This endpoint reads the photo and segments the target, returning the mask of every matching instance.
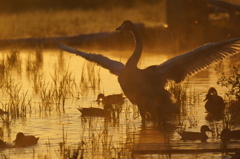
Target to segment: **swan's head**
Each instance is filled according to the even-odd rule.
[[[132,30],[136,27],[135,26],[130,20],[126,20],[124,21],[123,22],[118,28],[115,29],[118,30]]]

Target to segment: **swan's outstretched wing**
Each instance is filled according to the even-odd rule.
[[[110,59],[106,57],[99,54],[89,53],[83,52],[79,50],[73,48],[62,44],[58,42],[55,40],[56,43],[59,48],[63,50],[80,56],[88,60],[89,61],[94,62],[98,64],[104,68],[108,69],[110,72],[116,75],[119,75],[120,71],[124,68],[124,64],[120,62],[113,60]]]
[[[192,75],[204,69],[214,63],[224,59],[224,58],[229,57],[240,52],[240,38],[235,38],[237,39],[232,39],[230,40],[207,44],[203,46],[197,48],[189,52],[175,57],[165,62],[158,66],[156,72],[158,77],[161,78],[166,79],[173,80],[178,83],[179,82],[183,80],[187,76]]]

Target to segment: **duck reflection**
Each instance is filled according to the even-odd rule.
[[[218,113],[214,114],[210,113],[207,113],[207,115],[205,117],[206,120],[210,122],[223,120],[224,118],[224,113]]]

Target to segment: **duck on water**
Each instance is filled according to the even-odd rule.
[[[102,103],[107,105],[108,104],[117,104],[122,105],[124,103],[124,99],[125,99],[123,96],[123,94],[114,94],[105,96],[103,93],[100,93],[100,95],[99,93],[96,101],[99,103]]]
[[[200,132],[194,132],[186,131],[178,132],[179,134],[182,138],[182,140],[198,140],[205,141],[209,138],[208,137],[206,133],[207,131],[212,132],[214,132],[206,125],[202,125],[200,129]]]
[[[208,94],[207,92],[206,97],[204,101],[206,101],[205,106],[205,108],[208,113],[215,114],[220,114],[224,112],[225,106],[226,104],[221,96],[218,95],[217,90],[213,87],[212,87],[208,90]]]
[[[25,135],[24,133],[20,132],[18,134],[17,132],[16,139],[12,142],[14,142],[16,147],[25,147],[34,145],[38,143],[39,137],[36,137],[32,135]]]
[[[56,41],[57,46],[61,49],[74,54],[78,55],[107,69],[113,74],[118,75],[118,80],[125,96],[134,104],[138,106],[143,123],[146,118],[146,112],[150,113],[152,120],[156,121],[168,118],[172,114],[178,112],[178,109],[175,104],[171,93],[164,88],[166,84],[170,79],[178,83],[184,80],[188,76],[192,75],[206,68],[212,64],[232,55],[239,53],[240,49],[240,38],[233,39],[204,45],[184,54],[172,58],[158,65],[153,65],[143,69],[139,69],[137,65],[142,53],[142,39],[140,33],[134,24],[130,20],[126,20],[115,30],[126,31],[130,31],[133,35],[135,39],[135,49],[125,65],[122,63],[108,58],[99,54],[87,53],[62,44]]]

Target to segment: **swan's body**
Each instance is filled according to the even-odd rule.
[[[218,114],[223,113],[224,109],[225,109],[225,105],[226,105],[222,97],[218,95],[217,90],[215,88],[211,87],[208,92],[206,96],[206,99],[204,101],[208,100],[207,101],[205,104],[205,109],[206,109],[208,113],[214,114]]]
[[[141,69],[137,68],[137,64],[140,58],[142,51],[142,41],[141,36],[134,24],[130,21],[126,19],[117,30],[126,30],[132,32],[136,42],[136,46],[134,52],[128,60],[125,66],[122,62],[112,60],[99,54],[86,53],[67,46],[61,44],[57,42],[58,47],[63,50],[79,55],[88,60],[97,63],[101,66],[107,69],[112,73],[118,76],[118,80],[123,91],[126,96],[133,104],[137,104],[138,107],[143,120],[145,119],[146,112],[149,112],[153,118],[158,118],[173,113],[177,111],[175,106],[171,99],[171,95],[164,87],[168,80],[173,80],[177,83],[183,81],[186,76],[192,75],[204,69],[208,66],[215,62],[219,61],[227,57],[234,55],[240,51],[240,38],[205,45],[189,52],[175,57],[159,65],[150,66],[145,69]]]
[[[178,132],[179,134],[182,138],[182,140],[199,140],[206,141],[208,139],[208,135],[207,137],[206,131],[208,131],[212,132],[212,131],[208,126],[204,125],[202,126],[201,127],[200,132],[192,132],[188,131]]]

